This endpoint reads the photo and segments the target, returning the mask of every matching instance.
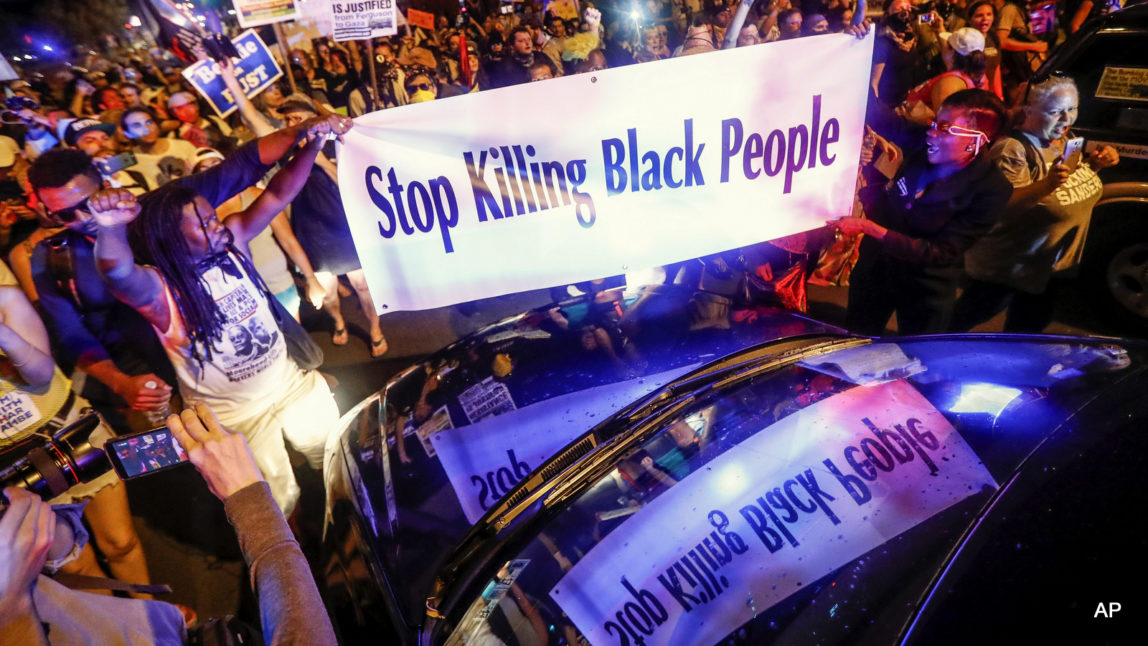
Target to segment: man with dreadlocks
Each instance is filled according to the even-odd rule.
[[[266,190],[246,209],[220,222],[212,205],[193,190],[170,184],[137,199],[122,189],[105,190],[92,197],[88,205],[98,228],[95,250],[96,266],[115,296],[138,311],[155,329],[177,374],[184,402],[202,402],[214,410],[222,423],[244,434],[277,502],[285,514],[290,514],[300,493],[285,449],[284,438],[305,456],[313,468],[321,469],[325,438],[339,417],[330,389],[318,371],[303,372],[290,357],[269,294],[250,261],[248,245],[299,192],[326,137],[314,136],[271,180]]]
[[[112,295],[97,273],[93,252],[96,226],[88,211],[89,198],[102,188],[102,178],[86,154],[78,150],[52,150],[39,157],[28,172],[28,179],[43,206],[42,217],[45,226],[64,227],[63,231],[36,245],[30,258],[32,275],[39,299],[38,307],[48,329],[54,351],[62,363],[78,367],[87,376],[81,393],[118,432],[150,428],[148,418],[165,409],[176,378],[146,321]],[[343,133],[351,120],[337,116],[316,118],[270,133],[239,148],[222,163],[210,169],[172,182],[192,190],[216,207],[258,181],[307,134]]]

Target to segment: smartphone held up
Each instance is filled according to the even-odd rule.
[[[121,479],[127,479],[149,474],[175,467],[188,462],[187,454],[168,428],[163,427],[136,434],[118,437],[110,440],[106,443],[105,450],[114,469]]]

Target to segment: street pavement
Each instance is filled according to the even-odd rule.
[[[258,626],[258,613],[234,535],[224,516],[221,504],[213,497],[191,467],[181,467],[127,483],[135,520],[148,557],[153,582],[169,583],[175,591],[166,599],[195,608],[201,618],[234,614]],[[341,411],[345,411],[383,385],[387,378],[421,358],[481,326],[550,301],[546,289],[476,302],[463,308],[450,307],[420,312],[398,312],[386,315],[381,322],[391,348],[383,358],[370,359],[366,321],[353,297],[343,299],[343,309],[352,336],[349,343],[338,348],[330,343],[330,320],[315,311],[304,312],[304,323],[309,329],[326,330],[311,333],[326,353],[323,371],[340,381],[334,391]],[[299,480],[305,492],[300,511],[307,555],[313,558],[323,513],[322,481],[300,461]],[[843,324],[848,291],[844,288],[809,286],[810,316],[830,323]],[[1088,321],[1089,311],[1078,296],[1064,302],[1049,334],[1088,334],[1087,330],[1106,330],[1102,322]],[[985,332],[999,331],[1004,323],[1001,315],[975,330]]]

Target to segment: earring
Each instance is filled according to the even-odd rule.
[[[966,148],[966,151],[969,152],[973,152],[974,150],[974,146],[973,144],[969,144]]]

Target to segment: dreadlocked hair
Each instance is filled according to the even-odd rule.
[[[180,226],[184,207],[195,200],[195,191],[169,184],[140,197],[141,212],[129,229],[131,246],[139,261],[157,267],[172,291],[178,311],[191,344],[192,355],[201,365],[212,358],[214,340],[220,338],[225,319],[201,278],[197,266],[197,259],[193,256]]]

